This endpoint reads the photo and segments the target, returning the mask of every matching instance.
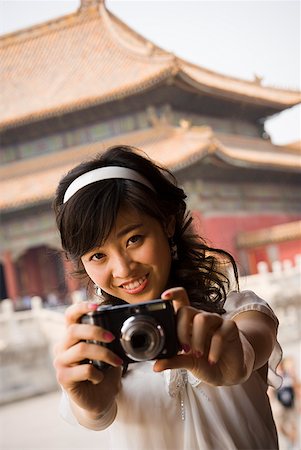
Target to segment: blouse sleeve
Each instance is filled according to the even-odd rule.
[[[243,292],[231,291],[228,296],[224,306],[227,318],[232,319],[244,312],[252,310],[258,311],[269,316],[274,321],[277,328],[278,328],[279,322],[271,307],[268,304],[268,303],[259,297],[252,291],[241,291]],[[276,369],[282,358],[282,350],[277,340],[276,342],[268,362],[268,384],[277,389],[279,388],[282,382],[282,378],[277,374]]]
[[[67,393],[62,389],[61,397],[59,405],[59,412],[61,417],[67,422],[72,425],[78,425],[78,423],[72,411]]]

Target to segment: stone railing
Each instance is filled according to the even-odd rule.
[[[250,276],[240,277],[240,287],[242,290],[246,289],[250,289],[266,300],[275,308],[286,308],[292,305],[300,306],[301,292],[301,255],[297,255],[295,259],[295,265],[289,259],[282,262],[276,260],[272,265],[272,271],[268,271],[268,265],[264,262],[260,262],[257,267],[258,273]]]
[[[41,308],[41,298],[31,298],[32,309],[25,311],[15,312],[13,308],[13,303],[9,300],[1,301],[0,326],[0,404],[50,391],[58,387],[57,385],[52,364],[52,351],[50,341],[47,334],[45,324],[49,321],[48,312]],[[54,317],[53,324],[61,322],[60,329],[63,329],[63,314],[54,313]]]
[[[267,265],[263,262],[258,265],[258,274],[240,278],[240,286],[241,290],[247,289],[253,291],[268,302],[273,309],[279,321],[278,340],[282,348],[284,357],[288,358],[293,362],[298,378],[301,379],[301,329],[300,325],[301,321],[301,254],[295,258],[295,265],[291,261],[275,262],[272,267],[272,271],[268,271]]]
[[[45,308],[40,297],[34,297],[30,300],[31,308],[23,311],[15,311],[13,302],[9,299],[1,301],[0,308],[0,404],[51,391],[58,388],[52,362],[54,354],[54,345],[62,338],[64,330],[64,311],[66,307],[62,306],[55,308]],[[83,294],[75,291],[72,296],[72,301],[77,302],[83,300]]]
[[[301,342],[301,329],[300,325],[301,321],[301,254],[295,258],[295,264],[288,260],[281,263],[277,261],[273,264],[271,273],[268,269],[267,265],[263,262],[259,263],[257,274],[240,278],[240,290],[251,290],[268,302],[275,312],[279,320],[279,340],[283,346]]]

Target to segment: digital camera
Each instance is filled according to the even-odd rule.
[[[115,336],[115,340],[110,343],[100,343],[97,341],[91,341],[107,347],[122,359],[125,364],[157,359],[169,358],[175,356],[179,349],[176,328],[176,318],[174,309],[171,302],[158,299],[137,304],[108,305],[104,306],[100,305],[96,311],[90,312],[82,316],[81,323],[97,325],[109,331]],[[101,361],[94,361],[88,361],[101,370],[105,368],[109,365]]]

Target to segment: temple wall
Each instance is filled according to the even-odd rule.
[[[195,180],[184,182],[183,186],[188,196],[187,203],[188,207],[193,213],[195,221],[195,227],[198,233],[207,240],[210,245],[223,249],[231,253],[237,261],[242,274],[255,273],[257,265],[260,261],[265,261],[270,264],[274,261],[288,259],[293,260],[297,252],[301,251],[300,240],[287,241],[248,250],[241,249],[238,245],[238,237],[241,232],[254,231],[290,222],[301,220],[301,207],[299,199],[299,190],[297,186],[282,185],[277,183],[247,182],[238,182],[206,181]]]

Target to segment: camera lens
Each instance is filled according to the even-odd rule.
[[[124,322],[121,331],[121,335],[120,342],[127,356],[135,361],[144,361],[154,359],[163,349],[165,341],[165,336],[162,327],[151,317],[147,316],[137,315],[129,318]]]
[[[142,334],[136,333],[138,334],[134,334],[131,338],[131,344],[133,349],[140,351],[148,348],[149,346],[149,342],[148,335],[144,334],[146,333],[140,333]]]

